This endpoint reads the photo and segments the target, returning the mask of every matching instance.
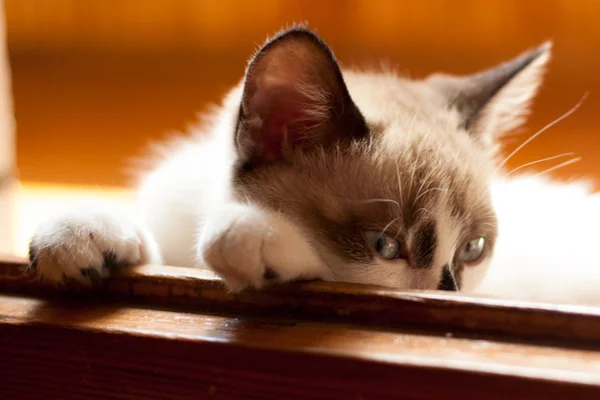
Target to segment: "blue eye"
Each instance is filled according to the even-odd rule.
[[[372,249],[385,259],[391,259],[398,258],[401,254],[401,247],[399,242],[394,238],[388,235],[382,234],[376,231],[366,231],[365,234],[367,240]]]
[[[476,263],[481,260],[483,256],[485,251],[486,243],[485,238],[479,237],[466,243],[460,248],[457,254],[458,260],[466,264],[472,264]]]

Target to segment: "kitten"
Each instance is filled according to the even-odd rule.
[[[342,71],[329,47],[313,31],[297,26],[269,39],[248,65],[244,79],[226,98],[206,127],[174,147],[141,182],[136,214],[103,205],[87,206],[48,218],[36,231],[30,245],[30,260],[41,277],[52,281],[75,280],[84,284],[108,275],[113,266],[156,262],[189,267],[208,266],[222,277],[227,287],[235,291],[303,278],[376,284],[403,289],[431,289],[476,291],[508,295],[526,295],[536,277],[512,291],[513,282],[523,282],[511,266],[509,279],[502,276],[503,264],[524,258],[528,263],[551,262],[558,252],[575,253],[579,248],[560,245],[569,231],[553,229],[552,220],[561,218],[571,206],[583,207],[588,192],[537,181],[496,182],[499,137],[520,125],[537,90],[550,55],[549,43],[499,66],[471,76],[459,77],[437,74],[422,80],[407,80],[390,73]],[[543,201],[552,201],[563,193],[573,195],[540,220],[527,220]],[[540,231],[550,247],[533,245]],[[517,204],[511,207],[496,203],[503,199]],[[496,266],[482,282],[493,259]],[[486,278],[497,276],[498,285]],[[499,226],[496,210],[502,210]],[[519,219],[511,221],[515,209]],[[581,264],[594,259],[582,257]]]

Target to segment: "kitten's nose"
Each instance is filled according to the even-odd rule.
[[[442,270],[442,274],[440,282],[437,289],[447,291],[459,291],[455,280],[452,275],[449,265],[445,265]]]

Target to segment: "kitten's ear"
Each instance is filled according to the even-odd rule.
[[[254,166],[280,161],[291,151],[300,148],[304,149],[316,146],[325,146],[365,135],[367,131],[365,120],[350,97],[339,67],[331,50],[317,35],[304,28],[294,28],[280,34],[266,43],[258,52],[247,68],[236,135],[236,143],[240,156],[247,165]]]
[[[485,145],[493,146],[499,137],[518,127],[523,123],[528,112],[530,104],[540,86],[545,68],[550,58],[551,48],[551,43],[547,42],[534,50],[524,53],[512,60],[490,69],[470,76],[456,77],[441,75],[433,75],[426,80],[430,85],[442,91],[448,99],[449,106],[458,109],[460,116],[460,127],[465,129],[483,141]]]

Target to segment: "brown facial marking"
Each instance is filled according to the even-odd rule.
[[[369,249],[359,225],[353,218],[338,220],[329,218],[320,213],[314,213],[315,209],[305,208],[302,213],[311,227],[316,228],[321,239],[321,243],[327,243],[334,248],[336,253],[347,262],[364,263],[372,262],[374,255]]]
[[[412,266],[419,269],[423,269],[432,267],[434,261],[434,257],[437,244],[436,224],[432,221],[427,221],[425,225],[418,229],[414,237]]]

